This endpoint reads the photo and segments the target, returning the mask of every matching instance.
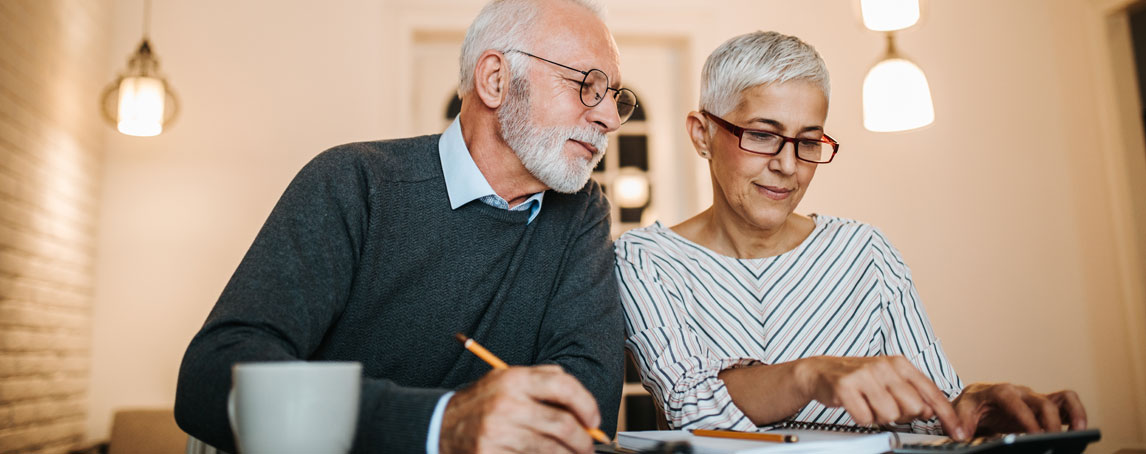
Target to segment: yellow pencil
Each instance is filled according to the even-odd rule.
[[[458,332],[455,336],[457,340],[463,344],[465,348],[486,362],[495,369],[507,369],[508,365],[475,341]],[[595,440],[601,443],[610,444],[611,442],[606,434],[598,428],[593,428],[585,427],[586,432]]]
[[[798,436],[789,434],[760,433],[756,432],[745,432],[725,430],[715,430],[695,429],[691,431],[693,435],[708,437],[728,438],[787,443],[798,441]]]

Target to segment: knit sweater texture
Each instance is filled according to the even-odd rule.
[[[609,206],[598,184],[591,181],[576,194],[547,193],[537,219],[527,223],[528,211],[506,211],[475,201],[451,210],[437,149],[439,135],[349,144],[322,152],[299,172],[279,201],[184,355],[179,375],[175,408],[177,421],[186,432],[218,448],[234,453],[235,443],[227,419],[226,400],[231,384],[231,367],[238,362],[293,360],[361,361],[364,375],[354,452],[423,453],[431,414],[440,396],[480,379],[491,368],[459,345],[453,333],[465,333],[512,365],[558,364],[575,377],[597,398],[606,432],[614,431],[623,377],[623,328],[609,232]]]

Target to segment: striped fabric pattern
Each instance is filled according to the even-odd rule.
[[[934,381],[949,398],[954,398],[964,386],[949,364],[919,300],[908,268],[899,253],[876,228],[856,221],[814,214],[816,228],[797,248],[778,256],[758,259],[740,259],[724,256],[690,241],[659,223],[627,232],[615,242],[616,267],[626,319],[626,345],[641,370],[642,380],[674,428],[717,428],[754,431],[757,427],[737,408],[717,374],[724,369],[757,364],[775,364],[817,355],[852,356],[903,355]],[[797,421],[837,424],[855,424],[846,411],[813,401],[794,416]],[[913,431],[938,433],[937,420],[914,422]]]

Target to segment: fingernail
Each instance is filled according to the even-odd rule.
[[[955,432],[955,435],[958,440],[966,440],[966,436],[965,432],[962,428],[958,428]]]

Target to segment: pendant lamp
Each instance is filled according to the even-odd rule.
[[[134,136],[154,136],[163,132],[165,126],[170,125],[178,112],[178,100],[166,80],[159,71],[159,62],[152,49],[149,40],[149,28],[150,0],[145,0],[144,15],[143,38],[135,53],[129,58],[127,68],[111,83],[105,89],[101,97],[102,112],[105,118],[123,134]]]
[[[891,132],[911,130],[931,124],[934,120],[934,110],[928,82],[924,73],[916,64],[899,54],[895,47],[894,36],[890,31],[887,35],[887,49],[884,58],[870,69],[864,79],[862,92],[863,108],[863,121],[865,129],[875,132]]]

